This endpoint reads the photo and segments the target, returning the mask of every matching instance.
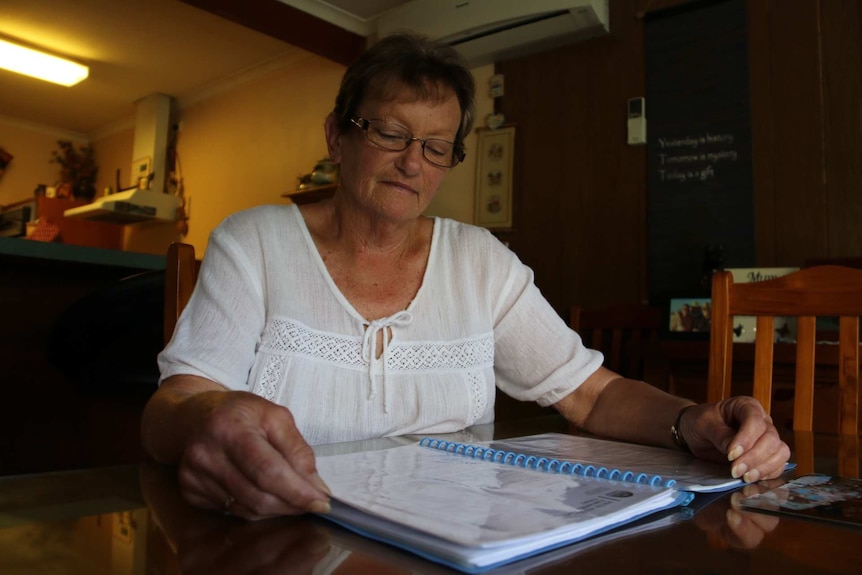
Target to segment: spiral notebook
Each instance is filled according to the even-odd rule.
[[[624,473],[601,472],[593,476],[571,474],[574,464],[554,463],[548,458],[512,455],[495,456],[504,444],[519,440],[468,445],[427,438],[418,443],[386,449],[317,457],[318,472],[333,492],[331,512],[321,516],[368,537],[400,547],[422,557],[468,573],[477,573],[583,540],[664,510],[687,504],[694,495],[677,489],[671,480],[634,476],[635,482],[620,481]],[[546,439],[552,440],[558,434],[545,434]],[[571,436],[559,435],[560,442]]]

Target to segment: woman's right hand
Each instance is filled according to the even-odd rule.
[[[189,503],[199,507],[217,510],[248,519],[253,519],[310,512],[324,513],[329,510],[329,490],[317,473],[313,451],[300,434],[289,410],[249,392],[229,391],[209,380],[188,376],[175,376],[164,381],[145,409],[143,428],[145,444],[157,460],[179,464],[179,481],[183,496]]]

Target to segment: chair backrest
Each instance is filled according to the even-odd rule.
[[[200,262],[196,260],[194,247],[190,244],[174,242],[169,247],[166,259],[165,283],[164,330],[164,344],[168,343],[172,336],[178,319],[192,294],[197,278]]]
[[[662,312],[660,308],[646,305],[623,303],[596,310],[587,310],[578,305],[573,305],[570,310],[570,327],[581,335],[586,345],[602,352],[605,356],[604,366],[626,377],[640,379],[642,376],[642,366],[645,341],[658,341],[662,319]]]
[[[769,413],[771,406],[774,345],[774,320],[776,316],[797,317],[797,329],[793,429],[801,431],[811,431],[813,426],[813,410],[815,350],[825,345],[816,343],[816,317],[839,317],[838,372],[839,393],[837,418],[838,432],[846,434],[858,434],[859,355],[860,351],[859,318],[862,313],[862,270],[838,266],[815,266],[770,280],[752,283],[735,283],[729,271],[715,271],[712,281],[712,310],[709,363],[708,401],[717,401],[730,396],[733,356],[733,316],[756,316],[753,394]]]

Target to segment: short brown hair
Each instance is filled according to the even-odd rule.
[[[350,119],[355,116],[360,105],[369,95],[384,97],[398,86],[405,86],[414,90],[417,96],[422,99],[440,98],[440,87],[450,87],[455,93],[461,109],[461,121],[455,140],[456,146],[463,147],[463,140],[472,128],[475,114],[475,80],[465,62],[455,49],[448,45],[419,35],[403,33],[385,37],[365,51],[345,72],[335,103],[334,113],[342,131],[350,129]]]

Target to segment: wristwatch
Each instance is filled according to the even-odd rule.
[[[675,445],[681,449],[691,452],[691,450],[681,433],[680,425],[682,417],[686,410],[687,410],[695,405],[689,405],[682,408],[678,413],[675,421],[670,429],[671,435]]]

